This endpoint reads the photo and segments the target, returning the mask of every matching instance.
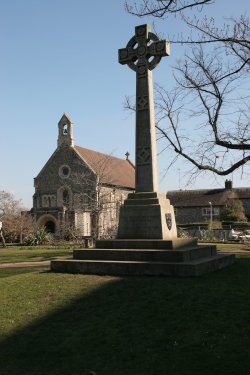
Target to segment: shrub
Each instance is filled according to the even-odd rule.
[[[204,228],[203,230],[201,230],[200,234],[201,240],[206,241],[211,241],[216,240],[215,236],[214,235],[213,230],[209,229],[205,230]]]
[[[24,242],[25,245],[30,246],[36,246],[40,245],[49,244],[52,240],[53,242],[53,238],[52,234],[47,232],[45,227],[37,227],[34,232],[25,237]]]
[[[178,226],[177,229],[177,236],[181,238],[189,238],[190,236],[188,232],[188,231],[183,228]]]
[[[235,199],[228,202],[228,204],[224,208],[221,214],[222,221],[223,220],[230,221],[247,221],[247,219],[245,215],[245,211],[242,203],[239,199]]]

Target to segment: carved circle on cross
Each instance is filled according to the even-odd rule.
[[[138,42],[136,36],[133,36],[128,43],[126,47],[128,51],[132,49],[134,56],[133,61],[128,62],[128,66],[133,70],[140,74],[144,74],[147,69],[152,70],[157,66],[161,59],[161,56],[155,56],[149,52],[150,45],[154,42],[159,42],[155,45],[158,52],[164,49],[164,43],[160,43],[160,40],[153,32],[148,32],[148,37],[145,44],[138,45]],[[140,34],[140,29],[138,29],[137,34]],[[145,32],[142,28],[142,34]]]

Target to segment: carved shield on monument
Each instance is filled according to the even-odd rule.
[[[172,226],[172,218],[171,213],[166,213],[165,216],[168,229],[171,230]]]

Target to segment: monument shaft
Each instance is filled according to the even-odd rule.
[[[136,192],[147,192],[158,191],[157,161],[156,144],[154,113],[153,91],[152,82],[152,71],[147,71],[146,75],[142,76],[137,73],[136,92],[136,153]]]

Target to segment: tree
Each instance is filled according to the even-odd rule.
[[[68,179],[69,188],[74,192],[75,206],[75,210],[78,209],[83,212],[89,212],[91,217],[92,236],[95,240],[101,237],[109,237],[116,234],[119,212],[119,208],[123,200],[122,196],[127,195],[127,191],[123,191],[114,179],[114,174],[112,171],[117,168],[117,159],[110,155],[98,153],[93,153],[93,157],[88,159],[89,168],[82,169],[79,171],[72,173],[70,179]]]
[[[116,196],[117,186],[112,179],[110,166],[112,163],[112,156],[103,154],[103,156],[97,161],[93,162],[95,172],[94,176],[89,170],[85,172],[83,178],[85,186],[84,190],[86,194],[84,198],[87,203],[91,213],[92,221],[92,234],[94,239],[98,239],[101,236],[109,236],[111,232],[115,232],[117,229],[117,220],[119,214],[117,210],[117,199],[121,198]],[[110,226],[109,222],[113,217],[113,222]],[[119,200],[119,205],[122,203]]]
[[[242,202],[238,199],[232,199],[234,200],[229,200],[225,207],[224,208],[221,215],[222,220],[229,221],[247,221],[247,219],[245,215],[245,211]]]
[[[0,221],[0,237],[2,244],[2,246],[3,248],[7,246],[6,245],[2,230],[2,221]]]
[[[0,191],[0,219],[3,223],[3,231],[6,242],[16,242],[18,241],[22,243],[23,238],[28,234],[34,229],[34,223],[29,212],[24,210],[21,203],[21,200],[16,200],[13,194],[5,191]]]
[[[163,18],[174,13],[179,14],[180,18],[189,29],[190,33],[189,37],[173,38],[172,43],[181,43],[185,45],[186,52],[183,60],[177,63],[174,69],[175,87],[170,90],[158,85],[156,89],[156,98],[155,102],[157,123],[156,125],[162,140],[167,141],[166,147],[174,152],[172,163],[180,156],[184,158],[194,166],[193,172],[207,170],[223,176],[231,173],[238,168],[243,168],[250,159],[249,103],[249,74],[250,52],[250,27],[249,20],[246,16],[242,16],[237,19],[229,19],[222,28],[216,26],[213,19],[199,19],[197,15],[192,18],[186,17],[185,12],[188,8],[193,10],[202,5],[210,5],[214,1],[144,1],[137,2],[132,6],[126,2],[127,11],[140,17],[147,15],[158,18]]]

